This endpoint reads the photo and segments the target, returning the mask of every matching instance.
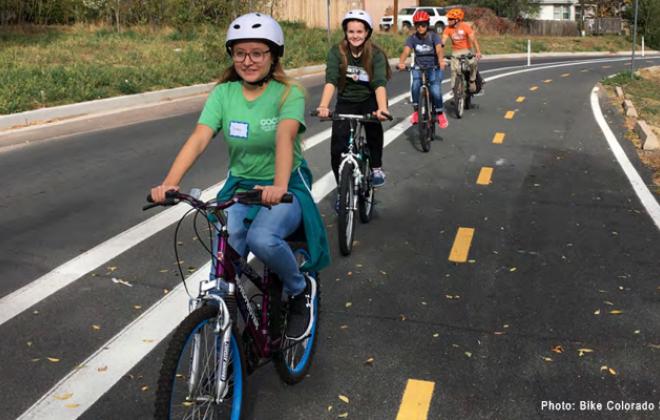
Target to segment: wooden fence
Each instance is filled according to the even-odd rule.
[[[327,27],[327,0],[272,0],[273,17],[279,20],[300,21],[304,21],[308,27]],[[346,12],[352,9],[360,9],[364,8],[364,0],[358,0],[338,1],[332,0],[330,3],[330,27],[334,29],[339,27]],[[272,2],[263,2],[267,4]],[[269,12],[265,9],[264,12]]]
[[[519,24],[520,26],[521,33],[532,35],[553,36],[578,36],[579,34],[577,22],[573,21],[536,20],[530,20],[532,19],[524,21]]]
[[[606,17],[602,18],[589,18],[585,19],[584,26],[586,33],[592,35],[617,34],[621,34],[623,31],[623,22],[621,18],[617,17],[611,17],[607,18]]]

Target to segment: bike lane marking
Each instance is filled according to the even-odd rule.
[[[479,185],[489,185],[492,183],[492,179],[493,169],[492,167],[482,167],[478,176],[476,183]]]
[[[184,210],[176,207],[172,207],[113,237],[77,256],[19,289],[0,298],[0,326],[6,322],[95,269],[162,230],[178,221]],[[544,63],[528,68],[521,66],[514,66],[485,70],[483,74],[502,71],[503,73],[484,79],[490,81],[523,73],[560,67],[593,64],[604,62],[612,62],[627,61],[629,58],[601,59],[548,63]],[[328,139],[332,129],[328,129],[306,140],[306,150],[310,149],[321,142]],[[216,194],[224,184],[224,180],[219,183],[204,190],[202,197],[211,198]],[[409,91],[394,98],[392,104],[410,96]],[[443,95],[444,101],[452,98],[452,92]],[[442,82],[448,83],[449,79]]]
[[[178,324],[188,313],[187,305],[188,297],[181,283],[166,296],[157,302],[102,346],[75,369],[70,372],[18,418],[72,418],[80,416],[129,371],[157,346]],[[332,172],[328,172],[314,184],[312,190],[314,198],[317,203],[336,188]],[[603,60],[586,61],[562,63],[499,74],[486,79],[488,81],[523,73],[559,67],[592,64]],[[385,133],[384,145],[388,145],[399,135],[411,126],[408,117]],[[187,279],[190,290],[195,290],[199,281],[208,277],[211,262],[208,262]],[[188,208],[182,205],[182,209],[175,213],[176,207],[166,210],[137,226],[131,230],[165,213],[179,214],[179,216],[170,216],[174,221],[147,235],[143,240],[177,221]],[[221,187],[223,182],[204,191],[202,198],[207,199],[213,197]],[[65,401],[57,400],[54,395],[62,395],[72,393],[72,398]],[[0,317],[6,307],[0,299]],[[628,59],[607,59],[607,61],[625,61]],[[442,96],[451,99],[451,92]],[[31,305],[38,303],[34,300]],[[105,367],[109,369],[98,370]]]
[[[428,418],[428,413],[433,393],[435,386],[435,382],[412,379],[408,379],[396,419],[397,420],[423,420]]]
[[[463,263],[467,262],[469,252],[474,235],[475,229],[466,227],[459,227],[456,234],[453,245],[450,252],[448,259],[449,261],[457,263]]]
[[[496,132],[496,133],[493,138],[492,143],[497,144],[502,144],[504,141],[505,137],[505,133],[501,132]]]

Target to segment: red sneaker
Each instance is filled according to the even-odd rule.
[[[415,125],[418,124],[419,115],[418,117],[418,111],[414,111],[411,118],[411,124]]]
[[[448,121],[444,113],[441,113],[437,115],[437,117],[438,125],[443,129],[448,127]]]

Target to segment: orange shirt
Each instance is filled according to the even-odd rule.
[[[443,35],[450,37],[452,41],[452,50],[456,50],[469,49],[470,47],[468,36],[472,36],[474,32],[471,26],[464,22],[459,22],[455,27],[447,26],[444,30]]]

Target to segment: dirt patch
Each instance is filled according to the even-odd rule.
[[[629,82],[631,76],[616,77],[621,83],[614,83],[606,85],[606,90],[611,102],[621,113],[625,115],[624,109],[621,105],[622,100],[615,95],[615,85],[623,87],[626,99],[630,99],[640,115],[640,118],[645,120],[658,137],[660,134],[660,66],[642,69],[638,72],[639,80]],[[636,119],[625,116],[625,125],[628,130],[625,137],[634,144],[641,162],[653,171],[652,179],[654,186],[653,190],[656,194],[660,193],[660,150],[642,150],[642,141],[634,130]]]

